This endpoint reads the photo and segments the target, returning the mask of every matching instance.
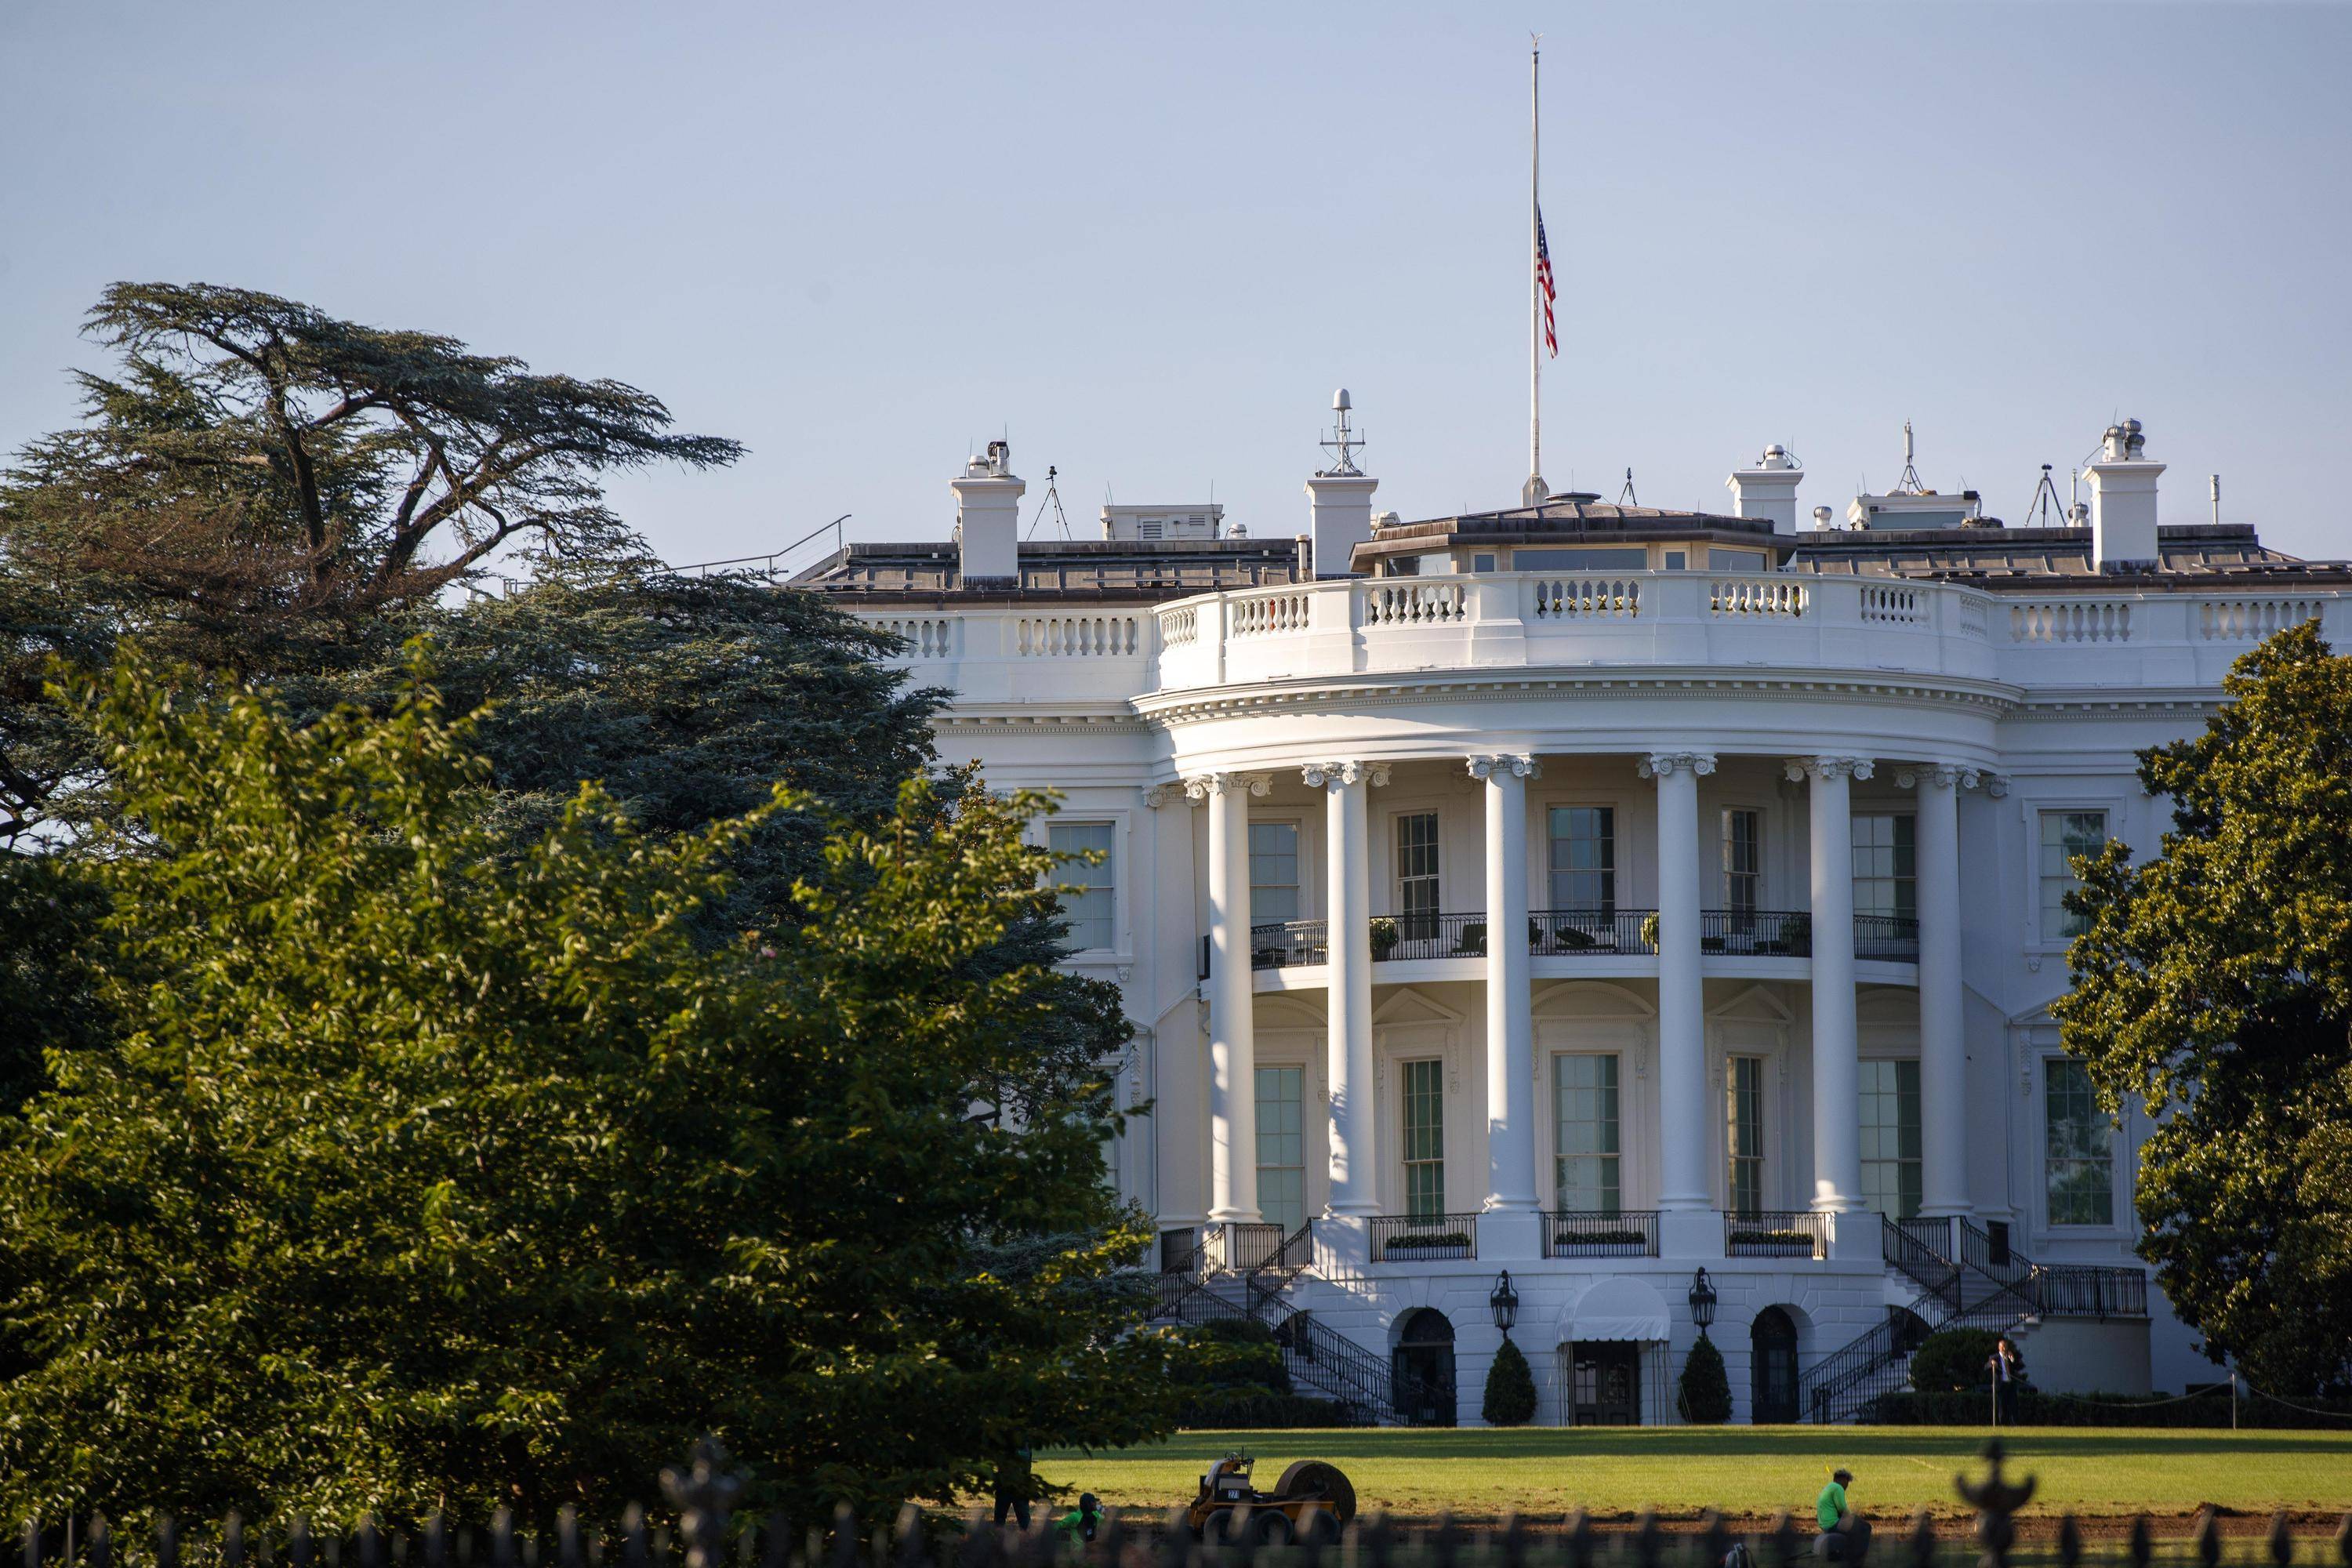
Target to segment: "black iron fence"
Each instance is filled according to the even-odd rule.
[[[1658,1215],[1656,1211],[1623,1211],[1613,1215],[1580,1211],[1546,1211],[1543,1215],[1544,1257],[1658,1256]]]
[[[1899,961],[1916,961],[1918,953],[1918,921],[1914,917],[1858,914],[1854,917],[1854,950],[1856,958]]]
[[[1702,912],[1701,942],[1703,953],[1733,956],[1809,956],[1811,949],[1811,916],[1806,911],[1709,910]]]
[[[1655,910],[1630,909],[1570,909],[1535,911],[1529,916],[1531,953],[1546,956],[1565,956],[1654,953],[1656,950],[1657,926]]]
[[[284,1526],[246,1528],[236,1517],[182,1528],[168,1521],[118,1539],[102,1517],[25,1523],[23,1568],[1048,1568],[1076,1563],[1116,1568],[1718,1568],[1740,1546],[1759,1568],[1808,1568],[1822,1560],[1812,1524],[1781,1510],[1760,1529],[1740,1529],[1711,1510],[1693,1528],[1673,1529],[1646,1510],[1629,1527],[1602,1526],[1579,1509],[1563,1519],[1503,1518],[1498,1527],[1466,1530],[1446,1519],[1403,1528],[1376,1515],[1353,1517],[1341,1531],[1295,1531],[1283,1508],[1263,1505],[1222,1510],[1218,1531],[1203,1540],[1182,1506],[1161,1516],[1102,1511],[1089,1531],[1045,1508],[1030,1531],[994,1528],[976,1510],[960,1522],[908,1506],[868,1530],[846,1507],[814,1521],[734,1514],[742,1484],[731,1471],[699,1456],[693,1470],[663,1477],[667,1501],[653,1511],[632,1505],[614,1526],[596,1527],[565,1507],[546,1529],[499,1509],[482,1531],[434,1515],[413,1533],[374,1522],[315,1529],[298,1516]],[[1975,1519],[1938,1521],[1924,1508],[1906,1523],[1881,1521],[1866,1556],[1873,1568],[2010,1568],[2028,1563],[2060,1568],[2150,1568],[2158,1563],[2214,1568],[2226,1562],[2352,1565],[2352,1516],[2298,1528],[2284,1510],[2252,1534],[2226,1538],[2210,1506],[2176,1531],[2143,1514],[2089,1533],[2071,1514],[2020,1520],[2035,1489],[2034,1478],[2007,1475],[1999,1440],[1985,1445],[1982,1479],[1955,1478],[1955,1492]]]
[[[1474,1213],[1422,1216],[1375,1216],[1370,1220],[1370,1258],[1372,1262],[1418,1260],[1475,1259],[1478,1215]]]
[[[1727,1211],[1725,1215],[1727,1256],[1732,1257],[1826,1258],[1828,1234],[1827,1216],[1807,1211]]]
[[[1538,956],[1650,954],[1658,951],[1657,911],[1635,908],[1533,910],[1527,921],[1528,952]],[[1490,922],[1483,912],[1433,912],[1370,917],[1367,931],[1371,960],[1484,957],[1488,951]],[[1812,918],[1807,911],[1706,910],[1701,912],[1701,952],[1717,956],[1808,957],[1812,952]],[[1250,935],[1250,963],[1255,970],[1318,965],[1329,962],[1329,924],[1321,919],[1254,924]],[[1858,958],[1912,962],[1917,957],[1917,921],[1910,917],[1856,915],[1853,948]],[[1198,978],[1208,979],[1212,969],[1211,938],[1200,938]]]

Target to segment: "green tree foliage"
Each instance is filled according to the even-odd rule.
[[[1537,1410],[1537,1394],[1529,1364],[1514,1342],[1506,1338],[1489,1368],[1482,1398],[1482,1420],[1492,1426],[1518,1426],[1532,1421]]]
[[[1685,1419],[1693,1425],[1719,1425],[1728,1421],[1732,1414],[1732,1397],[1727,1369],[1720,1351],[1704,1335],[1690,1348],[1678,1384],[1679,1405]]]
[[[2141,1151],[2136,1198],[2147,1257],[2175,1311],[2201,1332],[2209,1355],[2234,1357],[2255,1383],[2284,1392],[2352,1393],[2352,659],[2334,655],[2313,623],[2281,632],[2238,661],[2224,686],[2229,701],[2200,735],[2140,755],[2143,786],[2173,801],[2173,824],[2156,856],[2137,867],[2121,843],[2082,865],[2086,885],[2069,901],[2090,923],[2068,952],[2074,990],[2051,1009],[2111,1111],[2137,1095],[2158,1122]]]
[[[1991,1330],[1954,1326],[1929,1333],[1913,1354],[1910,1371],[1912,1387],[1923,1394],[1954,1393],[1985,1389],[1992,1374],[1989,1367],[2000,1336]]]
[[[209,285],[114,284],[89,314],[88,332],[120,356],[115,375],[82,374],[86,423],[29,444],[0,483],[0,831],[27,829],[48,812],[55,790],[95,765],[25,681],[48,647],[135,632],[168,657],[247,677],[345,668],[400,641],[394,611],[426,602],[504,552],[546,561],[643,560],[643,544],[603,502],[601,477],[657,462],[724,465],[740,453],[733,441],[676,432],[660,401],[622,383],[536,373],[514,358],[481,355],[446,335],[362,326],[263,292]]]
[[[968,1117],[967,1086],[1019,1057],[1030,1008],[1066,1007],[1110,1051],[1127,1028],[1098,992],[1037,974],[975,972],[1051,868],[1021,831],[1043,803],[971,793],[945,804],[918,777],[876,828],[837,827],[793,897],[805,919],[764,936],[715,945],[696,931],[699,910],[728,899],[727,858],[799,803],[785,794],[698,832],[648,837],[593,785],[520,849],[474,808],[488,771],[475,724],[448,721],[423,680],[385,717],[347,709],[304,726],[252,691],[215,699],[164,682],[134,652],[85,698],[150,852],[106,858],[114,1041],[55,1052],[56,1080],[0,1149],[0,1254],[18,1264],[1,1315],[29,1368],[0,1386],[0,1518],[100,1508],[352,1518],[363,1504],[411,1518],[431,1508],[610,1510],[708,1428],[751,1465],[757,1504],[813,1519],[837,1499],[867,1510],[984,1482],[992,1455],[1024,1440],[1123,1445],[1159,1429],[1177,1341],[1129,1332],[1143,1310],[1127,1266],[1150,1233],[1105,1193],[1098,1150],[1118,1119],[1100,1083],[1081,1086],[1015,1130]]]

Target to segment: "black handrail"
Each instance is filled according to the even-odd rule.
[[[1811,917],[1808,911],[1705,910],[1701,918],[1701,951],[1710,954],[1808,957],[1811,950]]]
[[[1658,1215],[1656,1211],[1624,1211],[1615,1214],[1558,1210],[1543,1212],[1543,1257],[1658,1256]]]
[[[1611,908],[1532,910],[1529,917],[1530,950],[1538,956],[1564,956],[1654,953],[1656,950],[1657,929],[1656,911],[1650,910]]]
[[[1421,1216],[1377,1216],[1370,1219],[1370,1259],[1374,1263],[1402,1260],[1476,1258],[1477,1215],[1474,1213]]]

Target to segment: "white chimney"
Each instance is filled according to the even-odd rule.
[[[1725,481],[1735,496],[1734,514],[1740,517],[1771,521],[1775,533],[1796,533],[1797,505],[1796,492],[1803,476],[1801,468],[1781,445],[1776,443],[1767,447],[1756,468],[1734,471]]]
[[[1322,443],[1335,450],[1338,458],[1328,469],[1316,472],[1305,484],[1310,501],[1313,572],[1318,579],[1349,576],[1353,547],[1372,538],[1371,498],[1379,481],[1360,473],[1352,457],[1360,443],[1350,428],[1351,400],[1346,388],[1339,388],[1333,400],[1337,426],[1334,437]]]
[[[2166,465],[2146,459],[2143,429],[2137,419],[2128,419],[2105,430],[2097,460],[2084,470],[2092,489],[2089,515],[2092,536],[2092,563],[2095,573],[2154,568],[2160,560],[2158,512],[2158,479]]]
[[[957,502],[957,537],[960,546],[961,583],[966,588],[1018,586],[1019,504],[1026,485],[1009,468],[1009,442],[990,441],[986,456],[969,458],[964,474],[950,482]]]

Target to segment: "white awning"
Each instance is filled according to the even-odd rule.
[[[1665,1342],[1669,1337],[1668,1305],[1656,1289],[1641,1278],[1620,1276],[1596,1281],[1579,1295],[1561,1317],[1560,1342]]]

